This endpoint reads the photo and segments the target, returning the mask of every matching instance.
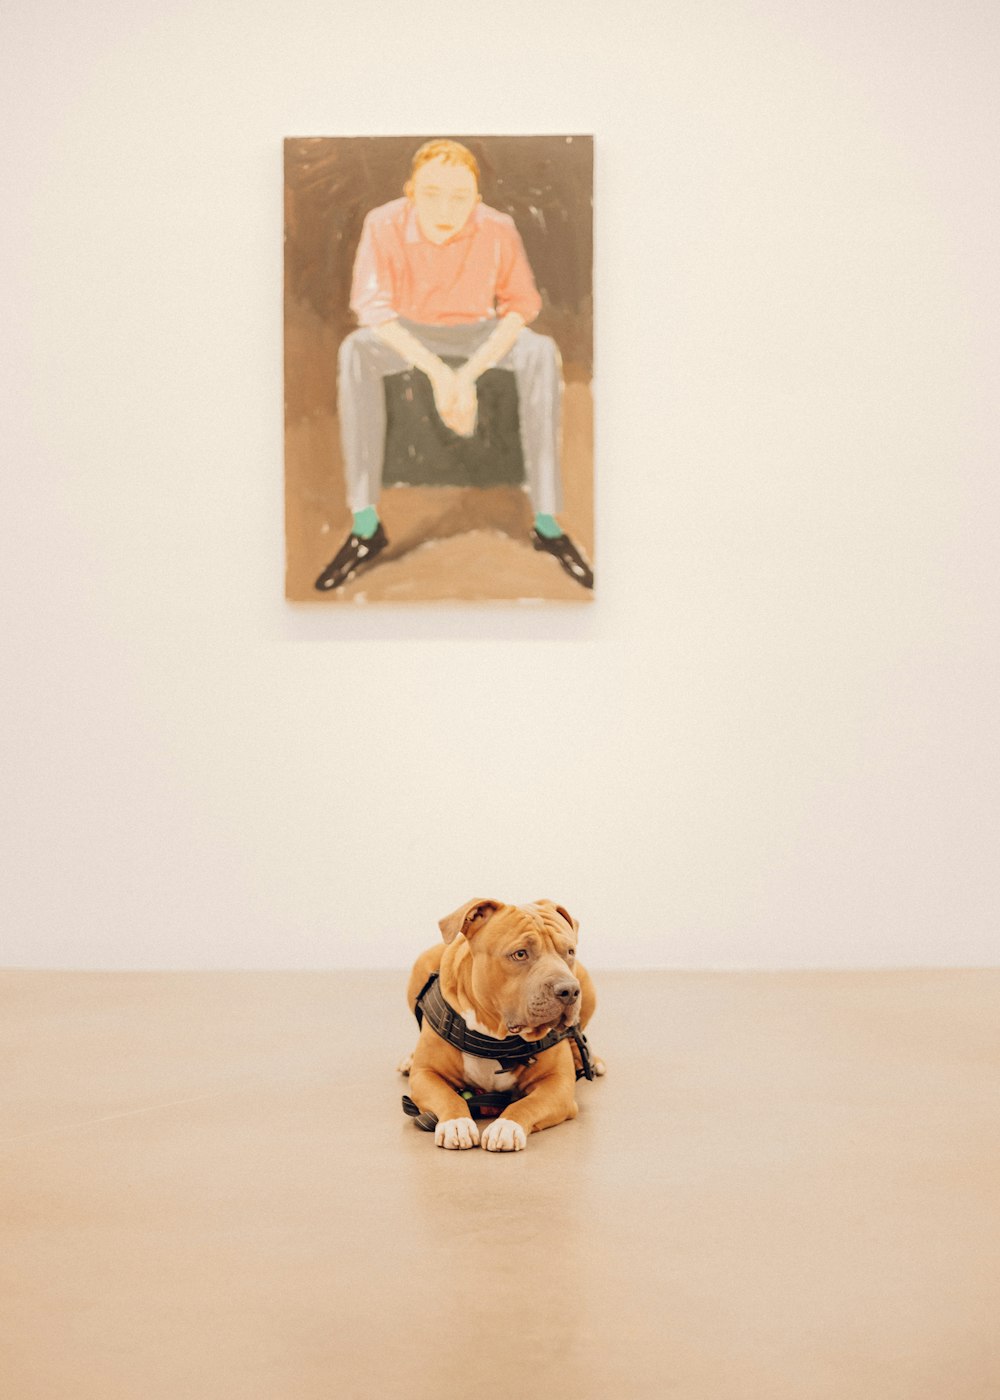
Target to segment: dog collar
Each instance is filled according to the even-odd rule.
[[[419,1026],[425,1017],[432,1028],[438,1035],[463,1053],[500,1062],[499,1073],[508,1072],[534,1060],[537,1055],[568,1038],[575,1040],[580,1053],[582,1069],[577,1071],[577,1078],[594,1079],[586,1038],[577,1025],[550,1032],[539,1041],[528,1041],[519,1036],[513,1036],[500,1040],[472,1030],[461,1016],[444,999],[439,982],[439,974],[434,972],[416,999],[414,1010]]]

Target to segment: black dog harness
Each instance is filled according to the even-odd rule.
[[[572,1039],[577,1047],[581,1062],[575,1077],[592,1080],[594,1076],[587,1039],[576,1025],[552,1031],[539,1041],[528,1041],[516,1035],[500,1040],[472,1030],[461,1016],[445,1001],[439,985],[439,974],[434,972],[417,997],[414,1010],[419,1026],[426,1018],[433,1031],[464,1054],[499,1062],[498,1074],[506,1073],[533,1062],[539,1054],[566,1039]],[[511,1092],[474,1093],[467,1089],[461,1094],[468,1106],[470,1117],[497,1117],[515,1097]],[[437,1122],[435,1114],[421,1112],[412,1099],[404,1095],[402,1101],[404,1112],[415,1119],[418,1127],[432,1132]]]

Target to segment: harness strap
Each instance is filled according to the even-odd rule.
[[[461,1096],[467,1104],[469,1116],[474,1119],[491,1118],[499,1117],[514,1097],[511,1093],[502,1092],[484,1093],[476,1093],[466,1090]],[[404,1113],[415,1119],[416,1126],[426,1131],[433,1131],[438,1121],[437,1116],[429,1111],[422,1113],[417,1104],[408,1096],[404,1094],[402,1101]]]
[[[594,1076],[587,1039],[577,1025],[550,1032],[539,1041],[528,1041],[517,1035],[500,1040],[470,1029],[465,1021],[444,998],[439,985],[439,975],[436,971],[430,976],[416,999],[414,1011],[420,1027],[425,1016],[435,1032],[462,1052],[481,1058],[496,1060],[500,1065],[500,1073],[507,1072],[532,1061],[541,1053],[568,1038],[575,1040],[581,1062],[576,1077],[592,1080]]]
[[[595,1077],[588,1042],[586,1037],[578,1026],[571,1027],[571,1033],[576,1044],[581,1060],[581,1065],[576,1072],[577,1080],[584,1078],[591,1082]]]
[[[512,1037],[502,1041],[471,1031],[464,1020],[445,1000],[438,984],[439,974],[435,972],[429,978],[416,999],[414,1010],[418,1026],[422,1026],[425,1015],[434,1031],[464,1053],[499,1061],[502,1073],[532,1061],[540,1053],[567,1038],[574,1039],[582,1065],[576,1071],[576,1078],[595,1078],[586,1037],[577,1025],[550,1034],[537,1042],[529,1042],[520,1037]],[[475,1118],[497,1118],[513,1099],[515,1094],[507,1092],[475,1093],[466,1089],[461,1096],[468,1105],[469,1116]],[[414,1118],[416,1126],[425,1131],[434,1131],[438,1121],[437,1116],[429,1111],[423,1113],[409,1096],[402,1095],[402,1106],[406,1115]]]

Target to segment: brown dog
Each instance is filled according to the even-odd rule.
[[[434,1121],[436,1144],[449,1150],[481,1146],[492,1152],[524,1149],[528,1134],[576,1117],[575,1082],[583,1061],[574,1028],[583,1031],[597,1004],[591,979],[576,957],[577,923],[565,909],[545,899],[522,907],[482,899],[470,901],[439,922],[444,942],[424,952],[413,967],[408,990],[409,1007],[415,1011],[420,997],[421,1030],[415,1052],[398,1067],[410,1076],[410,1097],[427,1125]],[[461,1091],[512,1093],[512,1102],[480,1133]],[[591,1059],[593,1074],[606,1072],[602,1061]],[[546,1042],[535,1055],[531,1044]]]

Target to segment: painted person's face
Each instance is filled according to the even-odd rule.
[[[465,165],[447,163],[441,158],[426,163],[418,169],[412,183],[412,195],[419,227],[424,236],[435,244],[442,244],[462,230],[479,200],[477,185],[473,172]]]

